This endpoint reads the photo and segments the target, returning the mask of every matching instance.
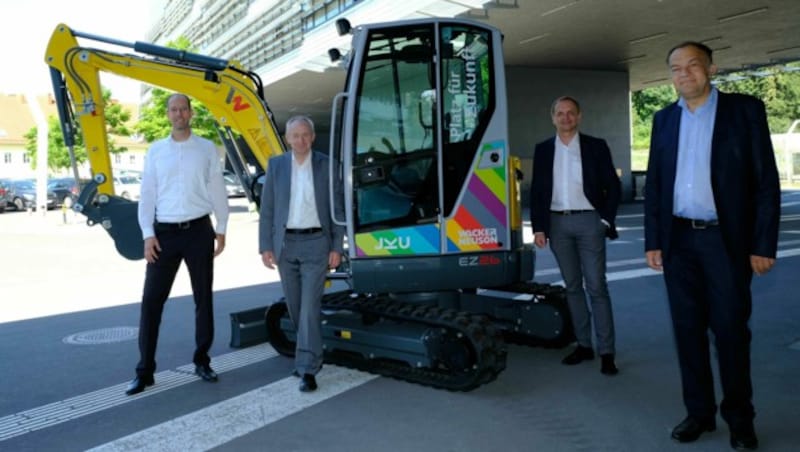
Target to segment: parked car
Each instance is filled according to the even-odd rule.
[[[0,180],[0,213],[4,212],[9,202],[9,198],[10,184],[4,180]]]
[[[118,176],[129,176],[134,178],[141,182],[143,172],[138,170],[130,170],[122,169],[114,173]]]
[[[224,173],[224,179],[227,195],[229,198],[240,197],[244,197],[245,193],[244,189],[235,174],[231,172],[226,170]]]
[[[34,180],[22,179],[24,180],[9,180],[10,186],[10,194],[8,198],[10,202],[8,206],[20,211],[29,208],[35,209],[37,205],[36,198],[36,185]],[[47,190],[47,209],[53,209],[56,205],[56,194],[51,190]]]
[[[124,175],[114,175],[114,190],[116,195],[131,200],[137,200],[140,198],[141,182],[139,178],[135,176],[126,174]]]
[[[48,190],[52,190],[56,195],[56,206],[66,205],[67,207],[71,207],[74,202],[76,201],[81,189],[88,183],[88,180],[80,180],[79,182],[73,177],[52,178],[48,183]]]

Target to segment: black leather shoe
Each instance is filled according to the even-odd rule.
[[[731,447],[736,450],[756,450],[758,447],[758,440],[753,428],[749,427],[745,429],[731,430],[730,441]]]
[[[310,374],[304,374],[302,378],[298,389],[302,392],[310,392],[315,391],[318,387],[314,375]]]
[[[204,365],[200,366],[198,365],[195,369],[195,374],[199,376],[202,379],[207,382],[214,382],[218,381],[218,376],[209,365]]]
[[[134,395],[143,392],[147,386],[151,386],[154,384],[154,380],[153,376],[136,376],[129,384],[125,391],[126,395]]]
[[[709,432],[713,432],[716,428],[715,422],[713,419],[704,421],[697,419],[691,416],[687,416],[683,421],[674,428],[671,434],[672,439],[682,443],[692,442],[698,439],[702,433]]]
[[[601,354],[601,373],[605,375],[616,375],[619,371],[615,364],[614,355],[612,354]]]
[[[562,360],[562,364],[569,365],[574,365],[579,363],[585,360],[590,360],[594,359],[594,353],[592,349],[588,347],[584,347],[579,345],[573,352],[568,355]]]

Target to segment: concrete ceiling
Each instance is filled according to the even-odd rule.
[[[630,74],[630,89],[634,91],[669,82],[665,60],[667,51],[677,43],[687,40],[700,40],[714,49],[714,59],[722,73],[800,59],[800,0],[494,0],[486,3],[483,10],[472,10],[461,16],[490,24],[500,29],[504,35],[504,50],[506,65],[564,69],[622,71]],[[312,114],[322,131],[328,127],[332,96],[343,88],[344,71],[333,69],[321,73],[303,71],[265,88],[266,96],[280,123],[294,113]]]
[[[496,4],[518,4],[519,8],[489,8],[487,22],[501,29],[505,35],[504,49],[507,64],[566,69],[590,69],[629,72],[631,91],[669,82],[665,61],[668,50],[678,43],[688,40],[701,41],[713,49],[715,61],[722,71],[733,71],[754,65],[765,65],[776,61],[800,60],[800,0],[519,0],[515,2],[505,0]]]

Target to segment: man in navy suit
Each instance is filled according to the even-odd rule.
[[[339,265],[343,249],[344,228],[333,223],[331,216],[328,157],[311,149],[315,137],[313,121],[307,116],[294,116],[286,122],[285,138],[292,151],[269,159],[261,200],[259,228],[259,251],[264,265],[272,270],[277,265],[290,317],[296,327],[297,337],[295,360],[295,373],[301,377],[300,391],[307,392],[317,390],[316,374],[321,368],[323,357],[321,322],[321,303],[327,271]],[[337,217],[342,219],[340,186],[335,184]]]
[[[688,416],[672,431],[672,438],[679,442],[691,442],[707,431],[715,430],[716,405],[707,330],[712,331],[715,341],[723,396],[719,412],[730,427],[730,445],[737,450],[756,450],[758,443],[753,424],[754,413],[750,372],[750,350],[751,332],[748,324],[752,305],[750,287],[753,273],[760,275],[769,271],[775,262],[780,212],[780,186],[763,103],[754,97],[720,92],[710,84],[710,78],[716,70],[710,48],[699,42],[685,42],[671,49],[667,58],[673,83],[680,96],[679,100],[654,115],[645,197],[645,245],[647,262],[650,267],[664,273],[681,373],[683,397]]]
[[[577,348],[562,360],[562,364],[573,365],[594,358],[591,330],[593,317],[597,343],[597,350],[601,357],[601,372],[607,376],[619,373],[615,363],[615,336],[612,309],[606,278],[606,237],[617,238],[615,219],[621,193],[620,180],[616,173],[608,146],[604,140],[577,132],[581,117],[580,105],[576,99],[564,96],[555,100],[551,108],[551,116],[557,132],[555,136],[536,145],[534,157],[531,193],[531,218],[535,244],[541,248],[549,241],[566,286],[566,295],[577,340]],[[591,314],[587,306],[584,283],[591,301]]]

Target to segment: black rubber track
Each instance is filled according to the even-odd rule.
[[[469,349],[469,365],[456,369],[441,365],[425,368],[414,367],[403,362],[378,358],[369,359],[360,354],[331,350],[325,352],[324,362],[343,366],[436,388],[457,391],[468,391],[492,381],[505,369],[507,350],[501,333],[486,316],[433,306],[428,306],[397,301],[384,296],[354,296],[349,292],[339,292],[326,295],[323,299],[323,310],[347,310],[360,313],[372,321],[379,319],[422,324],[438,331],[445,331],[452,337],[458,336],[464,347]],[[280,318],[286,310],[284,302],[271,305],[267,313],[267,325],[270,341],[280,353],[291,356],[287,353],[292,346],[280,330]],[[428,356],[431,362],[444,363],[449,361],[448,356]]]

